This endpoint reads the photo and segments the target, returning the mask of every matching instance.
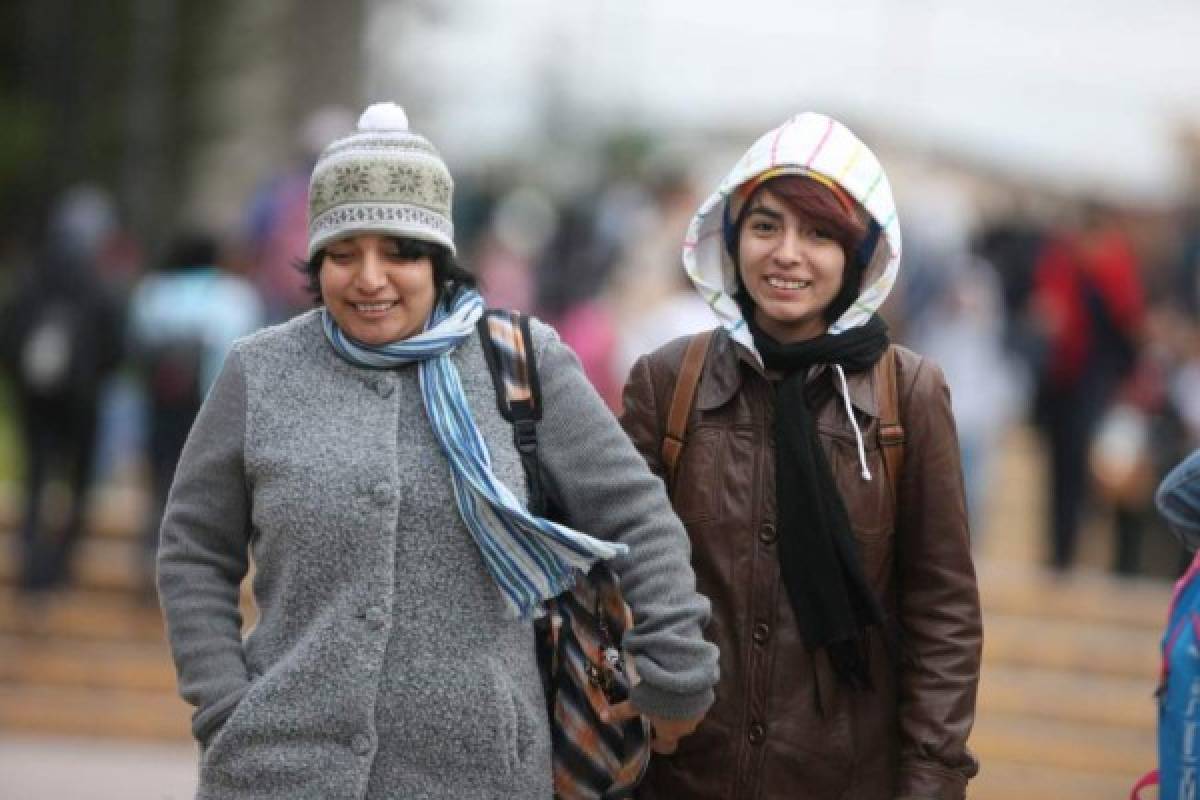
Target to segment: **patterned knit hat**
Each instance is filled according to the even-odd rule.
[[[440,244],[455,252],[451,208],[453,185],[450,173],[435,148],[423,137],[410,131],[404,109],[392,103],[377,103],[367,108],[358,121],[356,132],[333,142],[321,154],[311,176],[309,192],[309,258],[331,241],[350,235],[369,232],[413,238]]]

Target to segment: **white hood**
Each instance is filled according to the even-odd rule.
[[[693,217],[683,244],[683,265],[689,277],[732,337],[758,356],[749,329],[733,296],[736,286],[735,266],[724,245],[724,217],[728,199],[739,186],[769,170],[798,174],[816,174],[839,185],[867,212],[873,224],[869,225],[868,240],[877,232],[858,300],[827,329],[833,335],[864,324],[884,302],[897,278],[902,247],[900,230],[890,184],[877,158],[851,131],[823,114],[808,112],[799,114],[762,136],[743,156]]]

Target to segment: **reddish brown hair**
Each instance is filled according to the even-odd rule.
[[[804,175],[782,175],[767,180],[755,189],[739,216],[739,228],[753,202],[762,191],[768,189],[795,213],[814,220],[829,227],[829,232],[842,247],[848,264],[853,259],[866,234],[866,222],[857,211],[857,207],[849,197],[842,192],[840,197],[829,188],[818,181]]]

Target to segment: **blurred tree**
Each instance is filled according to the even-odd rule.
[[[288,135],[312,109],[327,102],[359,103],[363,0],[329,3],[312,0],[259,0],[253,4],[223,0],[20,0],[0,4],[0,212],[5,220],[0,258],[40,242],[50,200],[67,185],[89,180],[111,188],[119,199],[122,215],[135,239],[151,254],[180,226],[209,220],[184,219],[196,207],[212,213],[213,205],[193,200],[216,181],[205,153],[237,151],[240,158],[222,164],[229,187],[218,195],[224,204],[243,202],[255,180],[290,157]],[[247,92],[240,87],[257,82],[258,90]]]
[[[316,109],[333,104],[360,108],[363,77],[364,0],[328,3],[317,0],[259,0],[253,3],[230,3],[227,12],[217,23],[202,58],[203,77],[194,108],[198,127],[204,131],[204,140],[193,150],[188,165],[189,185],[180,214],[193,225],[228,234],[239,233],[248,199],[266,178],[293,167],[299,155],[299,134],[304,120]]]
[[[194,95],[197,59],[213,23],[231,3],[226,0],[42,0],[2,4],[0,15],[0,106],[5,124],[0,127],[0,211],[8,221],[7,236],[26,242],[39,242],[50,199],[66,186],[89,180],[115,189],[132,232],[141,240],[155,242],[157,233],[170,223],[180,188],[175,180],[191,137],[187,111]]]

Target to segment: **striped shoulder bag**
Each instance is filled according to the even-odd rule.
[[[632,625],[632,615],[619,590],[617,575],[601,562],[585,576],[580,576],[573,589],[547,602],[547,613],[535,625],[537,647],[552,732],[554,789],[557,800],[616,800],[630,797],[645,772],[650,756],[649,726],[644,717],[612,723],[601,720],[600,711],[630,697],[630,664],[621,648],[622,636]],[[565,519],[544,492],[537,450],[537,424],[542,415],[542,400],[528,317],[516,312],[490,308],[477,325],[495,388],[500,413],[512,424],[514,439],[526,476],[530,511],[552,519]]]

